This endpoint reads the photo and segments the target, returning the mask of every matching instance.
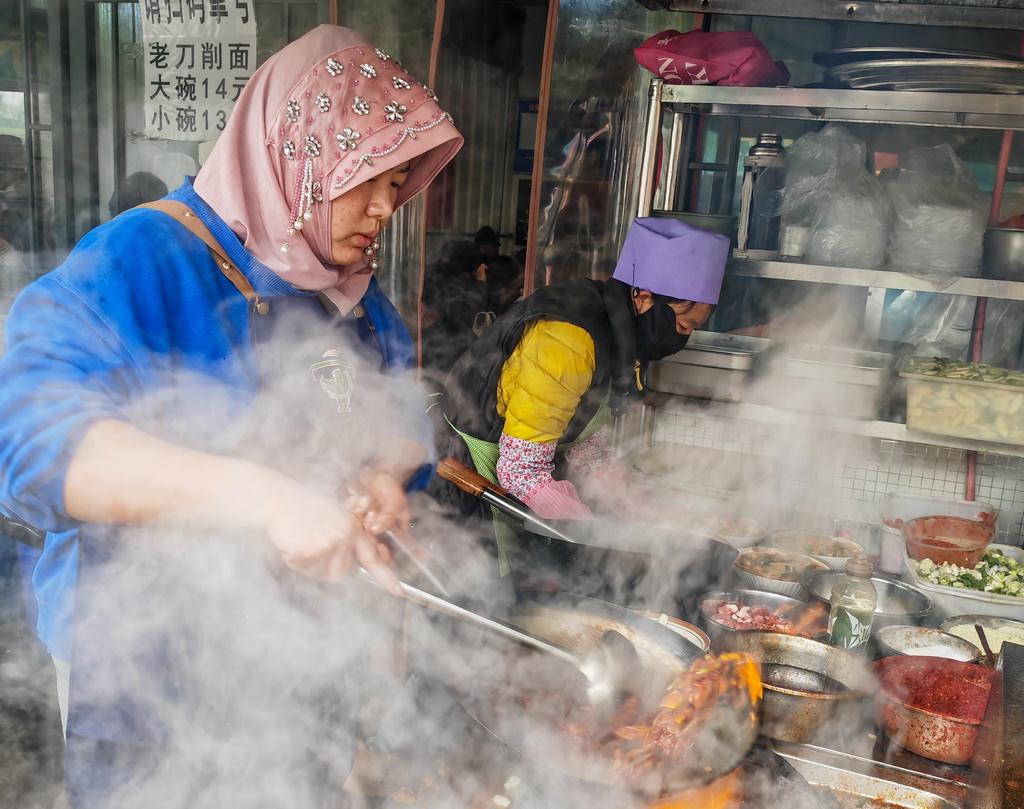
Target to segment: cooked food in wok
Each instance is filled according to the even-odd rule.
[[[736,770],[756,741],[761,683],[756,667],[743,655],[707,656],[674,632],[624,608],[590,599],[563,596],[539,603],[526,603],[517,608],[512,619],[519,627],[581,653],[612,627],[632,641],[642,663],[633,698],[623,702],[618,714],[599,724],[587,707],[584,682],[579,672],[551,657],[525,652],[512,655],[503,650],[499,676],[482,684],[478,675],[466,683],[460,701],[473,717],[495,737],[556,777],[566,776],[602,786],[612,795],[661,796],[708,784]]]
[[[600,750],[611,757],[612,781],[628,785],[636,785],[656,776],[661,767],[681,763],[700,745],[720,743],[724,723],[735,724],[737,716],[748,719],[748,724],[756,726],[756,710],[763,691],[757,665],[747,655],[730,653],[719,655],[708,654],[700,658],[674,680],[654,710],[644,711],[639,698],[629,700],[617,716],[607,723],[595,725],[587,708],[583,705],[576,710],[577,720],[565,725],[566,732],[585,748]]]

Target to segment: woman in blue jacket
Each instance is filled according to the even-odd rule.
[[[7,354],[0,363],[0,502],[9,513],[48,532],[34,575],[39,634],[55,661],[66,730],[66,781],[73,807],[317,806],[341,784],[352,754],[352,722],[365,672],[365,593],[348,577],[358,565],[393,593],[401,593],[377,534],[409,523],[406,491],[423,487],[435,459],[418,389],[407,376],[413,355],[408,333],[374,277],[380,233],[397,207],[426,187],[461,146],[462,138],[433,95],[388,54],[349,29],[322,25],[270,58],[250,79],[207,162],[197,176],[151,208],[135,208],[85,236],[61,266],[23,290],[8,316]]]

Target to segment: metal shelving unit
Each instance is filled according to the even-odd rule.
[[[672,138],[683,131],[682,120],[689,115],[708,115],[800,119],[822,122],[849,122],[1024,131],[1024,95],[886,91],[780,87],[776,88],[669,85],[656,78],[650,83],[647,128],[641,167],[638,216],[650,216],[653,204],[658,140],[664,113],[671,115]],[[969,277],[935,279],[882,269],[877,270],[804,264],[798,262],[730,258],[727,270],[730,275],[872,288],[893,289],[1024,301],[1024,283]],[[1024,448],[934,435],[908,430],[903,423],[818,417],[756,405],[721,405],[729,416],[756,422],[807,427],[890,440],[1019,457],[1024,457]],[[744,7],[742,0],[652,3],[648,7],[664,6],[670,10],[728,13],[756,13],[768,17],[761,4],[746,3],[747,11],[725,11],[721,6]],[[946,8],[949,13],[978,12],[994,19],[998,12],[1009,12],[1015,27],[1024,27],[1024,10],[928,6],[929,10]],[[684,160],[666,160],[662,180],[666,189],[677,187]],[[802,3],[789,0],[784,5],[787,17],[802,16],[793,10],[829,5],[815,0]],[[849,4],[862,12],[865,5],[901,9],[919,9],[923,7],[889,3]],[[678,144],[670,142],[665,147],[669,156],[678,151]]]
[[[1015,300],[1024,300],[1024,282],[976,278],[957,278],[935,279],[893,271],[804,264],[786,261],[761,261],[749,259],[731,258],[727,266],[728,273],[737,276],[804,281],[852,286],[915,291]]]
[[[715,408],[720,408],[723,415],[747,421],[780,426],[786,426],[896,441],[945,447],[955,449],[1015,457],[1024,457],[1024,447],[936,435],[910,430],[902,423],[876,420],[872,421],[814,415],[803,412],[779,410],[768,406],[745,403],[730,404],[724,403],[715,403]]]
[[[652,10],[663,10],[704,14],[720,14],[748,16],[804,18],[900,24],[948,26],[1001,29],[1024,29],[1024,8],[1007,7],[1016,4],[1019,0],[1004,0],[998,6],[960,5],[929,3],[897,2],[890,0],[871,2],[864,0],[786,0],[780,3],[768,3],[763,0],[636,0],[643,6]]]

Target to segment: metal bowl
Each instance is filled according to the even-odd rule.
[[[849,539],[832,537],[827,534],[787,530],[774,532],[769,538],[770,544],[798,553],[805,554],[833,569],[844,570],[848,559],[866,552],[863,546]]]
[[[804,589],[800,580],[764,575],[767,571],[762,567],[753,564],[754,560],[762,556],[770,557],[777,562],[784,562],[806,569],[818,568],[818,572],[828,572],[828,568],[825,564],[805,555],[795,553],[771,546],[752,546],[741,550],[733,563],[734,572],[746,588],[776,593],[796,598],[804,598]]]
[[[871,579],[878,595],[878,599],[872,624],[874,632],[880,627],[898,624],[908,625],[919,625],[934,609],[934,601],[922,591],[887,574],[876,573]],[[803,586],[813,600],[829,605],[833,585],[844,573],[836,569],[808,574],[802,581]]]
[[[963,639],[980,648],[981,642],[974,627],[979,624],[983,629],[994,656],[998,657],[1002,644],[1006,640],[1024,646],[1024,621],[1003,617],[975,614],[967,614],[947,618],[940,623],[939,627],[942,631]]]
[[[891,625],[882,627],[874,633],[875,647],[879,656],[908,655],[944,657],[959,661],[977,663],[981,662],[983,655],[978,647],[964,639],[940,630],[925,627],[905,625]]]
[[[1024,230],[1005,228],[989,228],[984,235],[983,246],[982,275],[986,278],[1005,280],[1024,280]]]
[[[719,603],[731,602],[748,607],[763,607],[790,622],[796,631],[783,634],[795,634],[805,637],[820,638],[827,634],[828,613],[820,604],[810,605],[798,599],[779,594],[760,591],[735,589],[727,591],[711,591],[700,596],[697,601],[696,610],[696,618],[698,625],[709,637],[713,638],[721,634],[739,631],[754,631],[754,627],[741,630],[726,625],[713,618]]]
[[[666,613],[648,609],[638,608],[632,608],[637,614],[655,621],[671,630],[696,647],[702,652],[706,652],[710,646],[710,639],[706,632],[697,626],[677,618],[670,616]]]
[[[814,743],[836,732],[840,726],[846,730],[856,725],[867,712],[863,703],[877,693],[877,681],[871,664],[857,654],[812,639],[771,632],[753,630],[749,631],[724,633],[712,639],[711,651],[718,653],[746,653],[759,664],[764,689],[760,732],[769,738],[796,743]]]

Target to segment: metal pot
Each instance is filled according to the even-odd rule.
[[[807,638],[757,630],[721,634],[713,639],[711,649],[716,652],[741,652],[749,655],[760,664],[764,694],[762,702],[761,733],[770,738],[796,743],[811,743],[825,733],[833,721],[848,724],[870,716],[870,711],[864,711],[864,702],[878,689],[872,666],[862,658],[846,650]]]
[[[930,597],[920,590],[888,574],[876,573],[871,579],[878,595],[877,603],[872,623],[873,629],[890,625],[920,625],[923,621],[934,609],[934,602]],[[837,569],[811,573],[802,580],[803,587],[814,599],[829,607],[833,584],[845,573]]]
[[[985,233],[983,243],[982,277],[1004,280],[1024,280],[1024,230],[1005,228],[988,228]]]

